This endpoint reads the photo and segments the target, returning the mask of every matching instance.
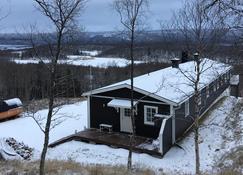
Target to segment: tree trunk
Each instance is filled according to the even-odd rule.
[[[60,30],[57,36],[58,36],[57,45],[57,49],[56,54],[54,60],[52,60],[51,72],[50,85],[49,104],[49,108],[45,130],[44,134],[45,134],[43,149],[41,155],[39,174],[42,175],[46,174],[45,173],[45,163],[46,155],[48,147],[49,141],[49,135],[52,118],[53,113],[53,109],[54,95],[56,87],[56,83],[55,80],[56,76],[57,62],[60,56],[61,50],[62,31],[63,30]]]
[[[200,105],[203,105],[198,102],[202,99],[198,99],[201,98],[200,92],[201,93],[198,89],[199,89],[200,75],[200,61],[198,57],[197,60],[195,60],[197,64],[196,71],[197,74],[195,75],[197,76],[194,89],[195,91],[195,112],[194,131],[194,135],[195,153],[195,157],[196,171],[196,175],[199,175],[200,173],[200,163],[199,146],[199,125],[200,109]]]
[[[195,121],[195,128],[194,132],[195,136],[194,138],[195,146],[195,153],[196,169],[196,175],[199,175],[200,173],[200,164],[199,149],[199,133],[198,128],[199,130],[198,123],[198,118],[196,118]]]
[[[134,89],[133,85],[134,71],[134,52],[133,54],[134,48],[134,28],[133,26],[131,33],[131,37],[130,50],[131,66],[130,74],[131,84],[131,107],[130,111],[131,115],[132,129],[132,135],[130,136],[129,145],[129,151],[127,167],[129,171],[130,170],[132,169],[132,157],[133,145],[135,134],[136,129],[135,125],[134,110],[134,103],[133,105],[134,99],[133,93]]]
[[[45,130],[44,135],[45,133],[44,143],[41,155],[39,174],[42,175],[46,174],[45,173],[45,163],[46,155],[48,147],[49,141],[49,134],[51,123],[52,114],[53,110],[54,93],[54,83],[55,73],[52,73],[51,78],[51,87],[49,101],[49,108]]]

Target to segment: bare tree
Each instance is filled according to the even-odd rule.
[[[194,99],[194,116],[190,117],[193,121],[194,134],[195,158],[196,174],[200,174],[200,166],[199,143],[199,118],[201,113],[200,96],[200,82],[202,74],[209,68],[214,65],[205,68],[205,65],[209,64],[199,58],[199,53],[201,54],[200,56],[208,56],[209,51],[214,52],[217,45],[220,41],[221,38],[225,35],[226,31],[224,27],[224,22],[217,14],[213,12],[205,11],[206,3],[202,0],[188,0],[190,1],[185,1],[183,7],[176,13],[175,13],[173,18],[174,23],[174,27],[179,33],[178,38],[182,37],[183,41],[182,46],[184,50],[191,52],[198,51],[194,54],[195,68],[195,72],[189,73],[184,70],[179,69],[180,71],[186,78],[190,83],[190,85],[193,89]]]
[[[204,10],[207,12],[211,12],[215,13],[220,17],[226,19],[226,23],[231,30],[231,33],[234,34],[235,39],[233,48],[238,48],[238,50],[234,49],[234,52],[236,51],[237,52],[236,56],[238,56],[239,61],[242,61],[243,49],[242,50],[243,42],[243,1],[241,0],[207,0],[205,1],[206,5]],[[235,53],[232,54],[236,55],[235,54]]]
[[[176,29],[179,34],[178,39],[182,39],[182,50],[185,50],[191,52],[197,51],[204,55],[208,56],[208,54],[216,51],[216,48],[220,42],[220,39],[227,33],[227,29],[225,27],[223,19],[221,18],[215,13],[211,11],[204,11],[206,5],[203,0],[190,0],[184,2],[183,7],[173,14],[174,15],[172,19],[173,23],[171,28]]]
[[[41,155],[39,175],[45,175],[45,162],[47,150],[49,142],[49,133],[53,114],[56,85],[56,78],[58,59],[59,61],[62,51],[62,46],[65,38],[70,32],[75,25],[76,24],[76,20],[85,4],[86,0],[34,0],[42,14],[46,16],[50,20],[56,31],[55,32],[54,45],[55,45],[54,49],[49,46],[51,54],[49,70],[50,76],[50,80],[49,95],[48,100],[49,98],[48,113],[47,119],[44,131],[45,135],[43,149]]]
[[[200,170],[200,162],[199,145],[200,141],[199,137],[200,135],[199,131],[200,127],[199,120],[201,116],[202,112],[202,110],[205,106],[204,101],[201,100],[202,94],[203,96],[201,88],[205,86],[207,86],[207,84],[203,84],[204,80],[202,79],[204,73],[209,74],[209,73],[206,73],[210,71],[210,75],[210,76],[217,77],[219,76],[219,73],[217,69],[221,70],[222,69],[227,68],[220,64],[216,64],[213,60],[212,63],[210,60],[201,58],[201,57],[197,51],[195,54],[194,52],[194,61],[195,69],[186,70],[181,68],[180,66],[178,69],[179,71],[186,80],[185,83],[188,87],[193,89],[192,93],[194,102],[193,109],[193,113],[189,115],[187,119],[185,119],[185,122],[193,122],[192,125],[194,133],[194,140],[195,162],[195,166],[196,172],[194,173],[198,175],[201,173]],[[187,98],[191,98],[191,93],[187,93],[180,89],[178,89],[181,93],[185,93],[184,94]],[[206,98],[209,93],[209,88],[208,88],[205,93]]]
[[[129,151],[127,167],[130,171],[132,167],[132,151],[134,143],[134,138],[136,134],[136,130],[134,112],[135,114],[134,101],[133,93],[134,89],[134,84],[133,80],[134,76],[134,53],[135,43],[136,39],[135,39],[137,31],[141,30],[141,25],[145,16],[145,13],[147,9],[148,5],[148,1],[146,0],[115,0],[114,3],[114,8],[119,15],[120,17],[120,21],[124,28],[127,34],[129,40],[130,58],[131,62],[130,69],[131,89],[131,108],[130,108],[132,127],[132,133],[130,137]]]

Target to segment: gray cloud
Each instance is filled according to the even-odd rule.
[[[9,32],[22,31],[26,29],[31,24],[36,24],[40,29],[44,30],[51,27],[49,23],[48,25],[48,20],[39,13],[34,6],[33,0],[1,0],[0,6],[5,8],[1,13],[6,13],[10,9],[10,13],[7,18],[0,22],[1,26],[0,32]],[[107,31],[114,30],[120,26],[118,17],[116,13],[111,6],[113,0],[89,0],[86,6],[85,10],[82,14],[80,18],[80,23],[89,31]],[[158,20],[168,20],[172,14],[172,10],[178,9],[181,5],[181,0],[150,0],[150,12],[148,16],[148,23],[151,29],[158,29],[159,25]]]

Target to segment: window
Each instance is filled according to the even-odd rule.
[[[224,74],[225,82],[226,84],[227,82],[227,74]]]
[[[228,80],[229,80],[231,75],[230,74],[230,70],[228,73]]]
[[[217,83],[217,89],[219,89],[220,85],[220,80],[218,78]]]
[[[223,75],[220,79],[221,84],[220,82],[221,86],[225,84],[224,83]]]
[[[217,83],[214,83],[213,86],[213,91],[216,92],[217,88]]]
[[[185,102],[185,117],[189,116],[190,113],[189,108],[189,100]]]
[[[202,101],[202,98],[201,93],[199,93],[198,98],[198,105],[201,105]]]
[[[152,106],[144,106],[144,123],[150,125],[154,125],[154,116],[157,112],[158,114],[158,107]]]
[[[124,111],[124,116],[127,117],[131,117],[131,110],[129,108],[125,108]]]
[[[210,95],[209,90],[209,86],[207,86],[206,89],[206,97],[208,98]]]

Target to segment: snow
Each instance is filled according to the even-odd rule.
[[[153,72],[143,75],[134,78],[134,88],[141,89],[147,92],[148,95],[152,94],[178,104],[182,102],[194,93],[193,83],[189,79],[195,80],[196,76],[195,68],[196,64],[193,60],[189,62],[183,63],[179,65],[180,69],[170,67]],[[199,88],[203,88],[207,85],[213,81],[220,75],[230,70],[231,66],[211,60],[204,58],[200,65],[200,72],[202,72],[200,77]],[[130,85],[130,79],[128,80],[122,81],[108,86],[97,89],[98,91],[103,89],[122,86],[123,85]],[[90,94],[90,91],[84,94]],[[95,93],[95,89],[91,92]]]
[[[228,97],[218,109],[213,110],[209,117],[204,121],[204,125],[200,129],[200,144],[201,168],[203,172],[210,172],[214,170],[215,163],[225,154],[233,148],[243,143],[235,143],[235,141],[228,141],[224,139],[225,132],[228,132],[225,126],[226,118],[238,100],[233,97]],[[49,150],[48,157],[52,159],[73,160],[85,164],[118,165],[126,165],[127,161],[128,151],[124,149],[116,149],[103,145],[97,145],[73,141],[71,142],[65,143]],[[192,132],[178,144],[184,149],[174,146],[168,151],[162,159],[152,157],[146,154],[141,154],[133,153],[133,163],[138,167],[147,167],[157,171],[161,170],[166,173],[171,173],[175,174],[177,172],[188,174],[193,174],[195,171],[194,137],[194,136]],[[156,146],[156,141],[154,143]]]
[[[58,63],[60,64],[64,64],[80,66],[89,66],[102,68],[106,68],[110,66],[125,67],[129,65],[130,63],[130,61],[123,58],[113,58],[95,57],[85,56],[73,55],[69,55],[67,60],[59,60]],[[41,61],[38,59],[25,59],[27,60],[21,59],[13,59],[12,61],[18,64],[37,64]],[[41,60],[45,63],[50,63],[50,60],[46,59]],[[138,64],[144,63],[141,61],[136,61],[133,63]]]
[[[233,97],[226,97],[222,104],[210,112],[210,114],[206,120],[205,119],[202,126],[200,129],[200,150],[201,170],[204,172],[210,172],[215,169],[215,163],[221,159],[221,157],[231,150],[243,144],[243,140],[242,135],[236,142],[232,137],[231,129],[226,125],[234,119],[234,115],[228,119],[229,115],[232,114],[232,109],[240,101]],[[89,164],[113,165],[117,166],[122,165],[126,165],[127,161],[128,151],[124,149],[117,149],[102,145],[91,144],[75,141],[71,141],[50,149],[48,150],[47,159],[70,160],[76,161],[82,164]],[[146,154],[133,153],[133,162],[136,167],[148,167],[158,172],[161,171],[168,173],[176,174],[176,172],[187,174],[191,174],[195,172],[194,135],[191,133],[178,143],[183,149],[175,146],[168,151],[162,159],[156,158]],[[36,149],[34,159],[38,159],[43,143],[43,134],[38,127],[32,118],[26,117],[16,119],[0,123],[0,138],[14,137],[17,141],[22,142]],[[50,136],[50,142],[51,142],[74,133],[75,130],[79,131],[84,129],[87,125],[87,101],[81,102],[69,105],[65,105],[58,109],[57,113],[60,117],[64,115],[69,117],[51,131]],[[48,110],[42,110],[35,113],[35,116],[46,116]],[[239,125],[243,126],[243,111],[239,113],[240,121]],[[157,143],[156,139],[153,144],[155,147]]]
[[[22,117],[17,119],[4,122],[0,123],[0,138],[6,138],[11,137],[15,138],[18,142],[23,142],[27,145],[34,148],[39,151],[40,151],[43,145],[44,134],[39,128],[39,127],[32,117],[26,117],[30,114],[24,113]],[[77,131],[83,130],[86,125],[87,121],[87,102],[85,101],[74,104],[70,105],[65,105],[60,108],[55,116],[55,118],[61,117],[65,116],[67,118],[62,123],[51,130],[50,135],[50,142],[53,142],[63,137],[73,134]],[[48,110],[41,110],[34,114],[35,117],[41,116],[45,118],[47,115]]]
[[[107,106],[114,107],[130,108],[131,106],[131,101],[129,100],[124,100],[114,99],[110,101],[107,105]],[[133,104],[135,105],[137,102],[138,101],[134,101]]]
[[[94,50],[92,51],[81,51],[81,53],[87,55],[92,56],[96,56],[100,54],[102,52],[100,51]]]
[[[22,50],[26,49],[31,48],[30,46],[26,45],[14,45],[0,44],[0,50]]]
[[[12,106],[13,105],[22,106],[22,103],[20,99],[18,98],[12,98],[14,99],[4,100],[4,101],[7,105]]]

